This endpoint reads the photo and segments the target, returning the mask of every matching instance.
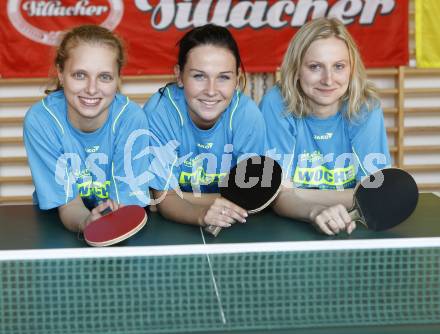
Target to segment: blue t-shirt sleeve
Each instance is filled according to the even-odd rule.
[[[231,123],[227,125],[232,127],[233,140],[232,142],[234,155],[238,158],[250,155],[264,155],[266,128],[264,120],[260,111],[254,102],[249,98],[243,95],[239,104],[231,120]]]
[[[363,177],[372,173],[379,169],[385,168],[391,166],[391,160],[387,140],[386,129],[385,129],[383,113],[382,109],[378,105],[370,111],[363,109],[357,119],[355,119],[350,127],[350,138],[352,146],[352,149],[359,166],[356,177],[356,181],[360,181]]]
[[[266,137],[265,146],[266,154],[276,160],[281,166],[286,176],[288,176],[292,167],[292,164],[295,153],[296,141],[296,124],[292,116],[288,115],[286,112],[286,106],[278,87],[275,86],[270,90],[267,93],[262,99],[259,106],[263,116],[266,126]]]
[[[152,173],[153,177],[150,183],[151,188],[162,191],[170,189],[179,189],[178,179],[180,172],[178,154],[178,149],[181,142],[180,135],[180,130],[183,120],[171,104],[164,95],[157,93],[148,100],[143,108],[148,124],[150,140],[150,149],[148,169]]]
[[[112,126],[111,131],[115,132],[115,140],[112,165],[112,173],[114,176],[111,188],[112,197],[116,197],[120,203],[144,206],[149,205],[149,196],[148,185],[153,176],[147,171],[148,161],[149,138],[147,130],[147,121],[145,115],[142,110],[137,104],[130,102],[122,114]]]
[[[67,160],[62,158],[64,155],[62,143],[63,130],[62,126],[58,123],[49,115],[40,102],[32,107],[27,113],[24,120],[23,133],[24,143],[35,189],[34,198],[41,209],[45,210],[58,207],[67,203],[78,195],[76,187],[72,187],[72,181],[66,171],[68,163]]]

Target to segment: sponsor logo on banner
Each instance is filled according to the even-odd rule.
[[[198,1],[185,0],[181,1],[167,0],[154,1],[144,0],[134,0],[136,7],[143,12],[151,12],[151,26],[157,30],[164,30],[174,26],[180,30],[211,23],[227,27],[239,28],[250,27],[255,29],[268,27],[278,29],[288,26],[295,27],[301,27],[309,18],[311,12],[311,17],[315,18],[324,16],[337,18],[347,25],[354,22],[357,17],[360,25],[370,25],[374,22],[377,15],[388,15],[396,8],[396,0],[379,0],[373,1],[351,0],[339,0],[330,4],[327,0],[305,1],[253,1],[212,0]]]
[[[0,77],[8,78],[23,77],[46,77],[53,69],[52,56],[54,52],[53,47],[57,45],[63,32],[81,24],[93,24],[103,26],[117,33],[127,43],[129,56],[122,75],[151,75],[172,73],[177,54],[176,42],[190,29],[210,23],[226,27],[230,30],[240,47],[241,56],[247,72],[252,73],[275,72],[279,68],[290,40],[300,27],[310,20],[320,17],[335,17],[344,23],[358,45],[366,67],[394,67],[407,65],[409,58],[408,35],[401,32],[408,29],[408,13],[409,1],[385,0],[0,0],[0,10],[4,20],[1,24],[0,45],[6,45],[0,53]],[[329,140],[325,133],[316,133],[320,140]],[[26,72],[22,69],[26,63]]]
[[[34,22],[38,19],[58,20],[64,24],[63,20],[72,17],[78,17],[94,19],[93,23],[98,19],[105,17],[99,25],[112,30],[119,24],[122,18],[124,9],[124,5],[122,0],[100,0],[102,1],[84,0],[71,1],[65,0],[9,0],[7,6],[7,14],[12,25],[23,35],[29,39],[42,44],[51,45],[57,45],[59,41],[59,37],[63,29],[52,30],[42,29]]]

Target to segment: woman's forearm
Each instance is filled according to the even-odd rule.
[[[198,193],[186,192],[182,192],[183,198],[185,200],[191,203],[196,205],[209,206],[218,198],[220,197],[220,193]]]
[[[59,216],[64,226],[69,230],[73,232],[81,232],[85,226],[86,219],[90,216],[90,212],[84,205],[80,197],[79,196],[65,205],[59,207],[58,210]]]
[[[310,221],[315,212],[334,205],[341,204],[348,209],[352,207],[353,199],[353,189],[337,190],[323,190],[313,189],[291,188],[283,187],[278,197],[272,206],[276,213],[282,216],[301,220]]]
[[[196,225],[203,225],[203,218],[207,210],[214,200],[201,200],[205,196],[204,193],[200,199],[199,203],[191,197],[187,195],[182,198],[173,189],[165,192],[161,191],[153,191],[155,199],[161,198],[158,204],[157,203],[158,210],[165,218],[182,223]]]

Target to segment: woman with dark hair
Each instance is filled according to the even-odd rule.
[[[132,159],[148,146],[147,125],[145,116],[140,107],[118,92],[121,69],[124,63],[124,50],[121,40],[108,29],[94,25],[84,25],[72,29],[64,35],[56,53],[55,64],[57,73],[55,89],[46,91],[47,96],[30,108],[26,115],[24,123],[24,141],[35,187],[34,200],[42,210],[57,208],[59,215],[66,228],[73,231],[82,231],[88,223],[102,216],[101,212],[109,207],[114,210],[124,204],[134,204],[145,206],[149,203],[148,185],[135,177],[143,173],[148,160],[145,156]]]
[[[168,218],[182,223],[228,227],[235,222],[244,222],[248,212],[219,196],[219,182],[240,158],[253,154],[262,154],[264,149],[265,126],[261,113],[253,101],[242,93],[244,86],[244,75],[238,47],[232,35],[226,28],[209,24],[194,29],[185,34],[179,42],[178,60],[174,69],[177,82],[166,85],[145,104],[144,108],[152,135],[150,140],[156,148],[156,159],[161,162],[156,169],[158,173],[150,185],[160,213]],[[163,168],[170,171],[167,175],[158,176]],[[156,164],[152,160],[151,167],[155,168]]]

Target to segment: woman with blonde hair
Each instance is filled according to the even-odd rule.
[[[120,76],[125,57],[123,44],[119,37],[107,29],[96,25],[82,25],[72,29],[64,34],[57,50],[54,62],[57,74],[54,90],[46,90],[47,96],[30,108],[24,120],[24,142],[35,187],[34,201],[41,209],[45,210],[57,208],[61,221],[68,230],[81,232],[91,222],[101,217],[105,210],[116,210],[122,205],[134,204],[146,207],[149,203],[148,183],[140,181],[148,161],[146,155],[142,156],[142,152],[149,144],[148,136],[142,135],[147,127],[147,120],[140,107],[119,92]]]
[[[307,23],[296,34],[291,41],[282,63],[280,80],[263,98],[260,105],[268,129],[278,129],[274,131],[267,131],[267,150],[282,164],[286,181],[286,186],[272,207],[280,215],[309,221],[325,234],[332,235],[344,231],[350,233],[356,228],[346,210],[352,206],[354,188],[361,178],[377,170],[391,165],[382,110],[374,85],[367,80],[364,66],[355,43],[343,24],[336,19],[320,18]]]

